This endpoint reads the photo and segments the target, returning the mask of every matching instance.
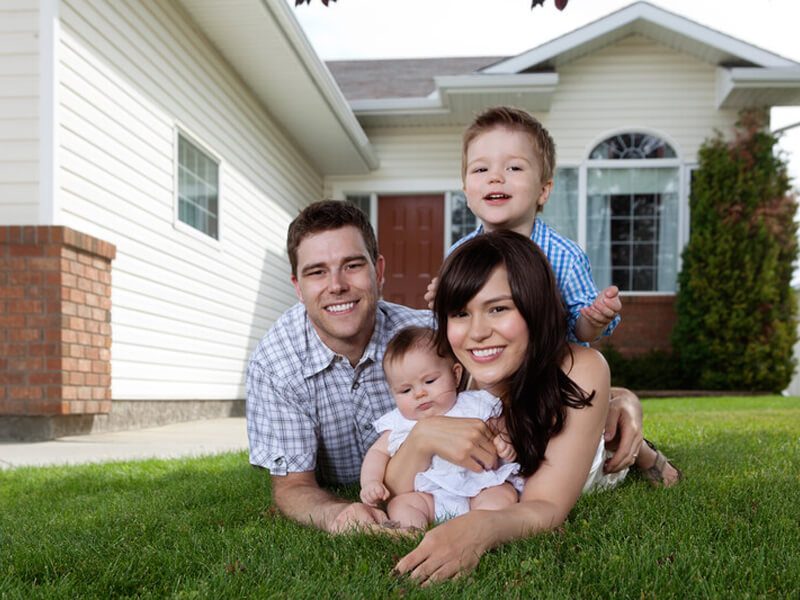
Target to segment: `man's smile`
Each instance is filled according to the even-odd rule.
[[[352,310],[356,305],[358,301],[354,300],[355,301],[342,302],[325,306],[324,309],[327,312],[334,314],[341,314],[346,313]]]

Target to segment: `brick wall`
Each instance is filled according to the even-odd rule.
[[[111,381],[110,358],[111,261],[115,258],[116,248],[111,244],[66,227],[0,226],[0,416],[52,416],[108,413],[111,408]]]
[[[675,296],[671,295],[660,296],[644,296],[624,295],[622,299],[622,321],[609,339],[609,343],[625,356],[639,355],[654,350],[670,351],[671,347],[670,338],[677,317],[675,311]]]

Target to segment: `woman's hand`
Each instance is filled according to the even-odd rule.
[[[448,521],[427,532],[418,546],[399,561],[394,570],[399,574],[409,574],[410,578],[424,585],[463,575],[473,570],[477,565],[482,555],[491,547],[492,541],[488,533],[492,530],[488,511],[477,510]]]
[[[410,435],[418,438],[431,455],[436,455],[450,462],[476,472],[492,468],[497,458],[497,451],[493,440],[494,434],[486,423],[480,419],[449,417],[440,416],[428,418],[418,422],[412,430]]]

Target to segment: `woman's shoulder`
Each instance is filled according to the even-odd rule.
[[[609,386],[610,373],[608,365],[602,354],[595,349],[574,344],[570,344],[570,352],[566,357],[562,366],[564,372],[577,383],[586,389],[584,383],[591,384],[593,388],[599,385]]]

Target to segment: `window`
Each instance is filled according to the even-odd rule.
[[[679,168],[674,149],[662,140],[646,134],[628,133],[611,137],[600,144],[592,151],[587,171],[587,249],[596,282],[601,289],[614,283],[623,291],[673,292],[676,287],[678,255],[679,203]]]
[[[468,207],[466,198],[464,192],[459,190],[450,193],[451,203],[451,234],[450,245],[454,244],[462,238],[477,229],[478,225],[478,220]]]
[[[371,194],[349,194],[345,196],[346,202],[357,207],[369,218],[371,217]]]
[[[219,163],[179,133],[178,138],[178,220],[215,239],[219,237],[219,219],[218,206],[219,184]]]
[[[578,238],[578,168],[556,168],[554,179],[554,186],[548,201],[537,217],[550,226],[563,236],[577,242]]]

